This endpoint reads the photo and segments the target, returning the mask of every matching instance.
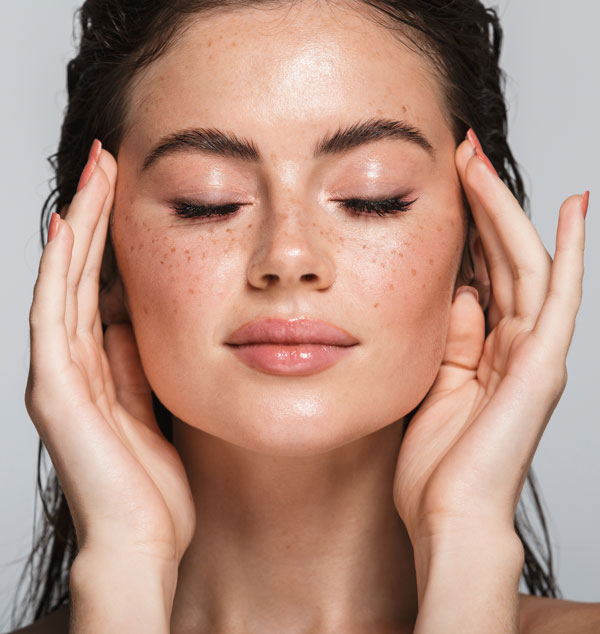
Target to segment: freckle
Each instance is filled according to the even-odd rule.
[[[212,41],[209,40],[207,44],[207,47],[211,47],[212,45]]]
[[[186,255],[189,254],[189,250],[186,249],[184,252]]]
[[[202,259],[205,259],[206,257],[206,252],[203,252],[202,255]]]
[[[399,254],[401,259],[402,258],[404,257],[404,254],[402,253]]]
[[[228,229],[227,227],[226,232],[231,233],[232,230],[229,228]]]
[[[426,288],[426,284],[424,282],[421,286],[422,289],[425,289]]]
[[[188,256],[187,261],[190,262],[191,260],[191,256]]]
[[[312,226],[315,227],[316,225],[316,223],[312,223]]]
[[[164,264],[164,261],[161,260],[160,263],[161,265]]]
[[[173,266],[174,265],[170,264],[169,265],[168,269],[171,270]]]
[[[394,291],[395,289],[395,288],[394,284],[390,283],[388,286],[388,287],[390,291]]]
[[[169,255],[170,254],[167,253],[163,254],[163,257],[166,259]]]
[[[416,269],[412,268],[414,269],[411,269],[411,273],[414,277],[416,274]]]
[[[343,243],[344,243],[344,238],[340,236],[339,239],[340,242]]]
[[[430,265],[433,265],[433,260],[431,257],[428,261]]]
[[[367,248],[366,245],[362,245],[362,248],[365,249]]]
[[[170,251],[172,252],[170,253],[174,253],[176,250],[175,246],[174,248],[173,246]]]
[[[189,289],[188,292],[188,293],[193,295],[194,294],[194,290],[193,289]]]
[[[147,315],[149,311],[148,310],[146,306],[144,306],[143,309],[144,314]]]
[[[377,304],[374,304],[374,308],[378,308],[379,307],[379,303],[375,303]]]
[[[134,245],[131,245],[130,247],[130,251],[131,253],[134,249]]]
[[[153,245],[156,241],[156,239],[152,239],[151,243],[152,242]]]
[[[151,228],[149,227],[145,230],[148,232],[152,231],[151,230]]]
[[[248,228],[252,228],[252,224],[250,224],[249,223]]]
[[[403,113],[406,113],[407,109],[406,106],[403,105],[402,108]]]
[[[380,266],[382,267],[380,268],[385,268],[385,262],[382,262]]]
[[[423,230],[424,228],[423,226],[419,224],[418,226],[420,230]]]
[[[442,227],[438,225],[436,228],[438,232],[442,232]]]

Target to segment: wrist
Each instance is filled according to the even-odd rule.
[[[70,573],[71,613],[71,633],[76,634],[92,631],[96,633],[126,634],[167,634],[170,630],[170,621],[177,580],[177,567],[139,557],[120,556],[115,553],[80,552],[74,560]]]
[[[518,632],[519,601],[518,588],[524,561],[524,551],[522,543],[515,533],[483,529],[476,532],[464,533],[449,532],[434,539],[417,541],[414,546],[419,612],[415,634],[427,634],[442,631],[452,634],[460,632],[464,634],[486,631],[490,634]]]

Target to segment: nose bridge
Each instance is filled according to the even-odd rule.
[[[318,208],[314,206],[314,201],[309,201],[286,183],[280,183],[280,187],[271,190],[259,234],[259,238],[248,269],[248,277],[251,284],[259,288],[265,288],[269,286],[290,287],[301,285],[315,287],[322,289],[332,284],[335,272],[331,252]]]

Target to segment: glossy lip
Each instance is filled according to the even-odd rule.
[[[244,345],[229,345],[230,348],[240,361],[252,368],[268,374],[299,376],[304,376],[319,373],[333,365],[345,356],[351,353],[355,346],[345,346],[314,344],[255,343]]]
[[[301,318],[284,319],[272,317],[256,319],[243,325],[232,333],[225,343],[231,345],[241,345],[267,343],[278,344],[317,344],[346,347],[355,345],[360,342],[348,332],[338,327],[324,321],[300,317]]]

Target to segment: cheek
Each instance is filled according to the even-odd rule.
[[[227,286],[224,280],[227,269],[227,253],[231,245],[225,246],[221,240],[218,244],[208,232],[205,236],[197,231],[188,231],[170,228],[167,232],[150,226],[144,221],[136,222],[125,216],[114,232],[122,238],[114,244],[133,324],[141,346],[152,340],[152,345],[173,345],[179,338],[184,342],[193,328],[196,339],[210,324],[199,324],[197,319],[200,303],[203,315],[210,316],[212,305],[219,303]],[[218,269],[208,263],[220,262]]]
[[[375,343],[380,346],[379,357],[386,365],[384,374],[393,378],[404,386],[403,393],[413,395],[415,407],[432,384],[439,369],[445,345],[450,308],[463,245],[458,227],[452,232],[446,225],[433,223],[433,230],[416,227],[401,244],[372,256],[361,280],[364,292],[372,301],[365,307],[372,323],[370,330],[377,339]]]

